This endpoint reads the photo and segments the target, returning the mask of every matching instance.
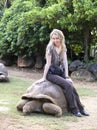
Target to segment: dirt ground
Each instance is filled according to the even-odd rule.
[[[78,122],[73,122],[71,124],[69,120],[69,123],[68,121],[64,121],[65,124],[69,124],[68,125],[70,128],[70,130],[97,130],[97,122],[96,124],[97,120],[97,96],[95,97],[82,97],[81,100],[85,106],[86,110],[89,112],[90,116],[88,117],[84,117],[78,118]],[[27,80],[34,81],[35,81],[41,78],[43,73],[43,70],[38,70],[38,71],[34,69],[28,69],[20,68],[12,67],[8,67],[8,70],[9,76],[13,76],[22,78]],[[91,88],[95,90],[96,92],[97,90],[97,82],[87,82],[83,81],[73,80],[75,87],[78,87],[80,83],[80,86],[86,86],[87,88]]]

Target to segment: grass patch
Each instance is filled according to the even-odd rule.
[[[63,130],[68,130],[68,128],[64,122],[65,121],[77,121],[77,118],[73,116],[70,114],[64,113],[62,117],[61,118],[57,118],[53,116],[40,114],[34,113],[28,116],[23,116],[23,113],[17,111],[16,107],[16,103],[17,104],[19,100],[20,102],[21,95],[25,93],[27,88],[33,83],[31,81],[27,81],[22,79],[16,78],[12,77],[14,78],[10,78],[10,82],[8,83],[0,83],[0,120],[7,120],[7,117],[10,123],[15,127],[12,129],[19,130],[32,130],[30,129],[37,130],[52,130],[50,129],[56,130],[60,130],[65,129]]]
[[[10,124],[12,125],[13,129],[18,130],[32,130],[30,129],[37,130],[69,130],[68,126],[65,124],[66,122],[67,121],[71,123],[72,122],[77,122],[78,120],[78,118],[69,113],[64,113],[61,118],[57,118],[53,116],[40,114],[34,113],[28,116],[23,116],[23,113],[17,111],[16,106],[17,102],[20,101],[21,95],[25,93],[27,88],[33,83],[31,81],[27,81],[22,79],[16,78],[12,77],[14,78],[10,78],[10,82],[8,83],[0,83],[0,120],[4,120],[8,118],[9,122],[11,122]],[[92,96],[96,95],[95,91],[89,89],[83,88],[79,88],[78,91],[81,96]],[[9,128],[8,130],[10,130]]]
[[[84,130],[97,130],[97,129],[81,129]]]
[[[97,96],[97,91],[94,90],[89,88],[77,88],[77,90],[80,96],[84,96],[95,97]]]
[[[7,108],[8,107],[10,111],[9,114],[11,111],[11,113],[16,109],[15,106],[16,108],[16,104],[20,99],[21,95],[25,93],[27,88],[29,87],[27,86],[29,86],[33,83],[26,81],[22,80],[18,78],[10,78],[10,82],[6,83],[0,83],[0,103],[1,105],[0,106],[3,105],[1,106]]]

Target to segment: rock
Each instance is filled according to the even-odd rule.
[[[43,66],[43,60],[41,55],[37,55],[36,58],[35,68],[37,69],[41,69]]]
[[[86,67],[85,63],[81,62],[80,60],[76,60],[72,62],[69,66],[69,71],[71,72],[75,71],[79,69],[85,69]]]
[[[97,79],[97,62],[92,64],[88,67],[88,71],[89,71],[93,74],[94,74]]]
[[[96,80],[96,78],[92,73],[85,69],[80,69],[76,71],[73,71],[71,74],[71,78],[72,78],[80,80],[91,81],[91,82]]]
[[[18,59],[17,63],[18,67],[33,67],[35,63],[33,58],[31,57],[25,57],[19,56]]]

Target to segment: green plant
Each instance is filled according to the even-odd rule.
[[[80,52],[81,54],[82,50],[82,46],[78,44],[74,44],[70,45],[71,48],[71,51],[72,49],[76,56],[77,55],[78,56]]]
[[[28,0],[29,1],[16,0],[18,1],[14,1],[12,6],[8,9],[5,10],[4,15],[1,21],[0,26],[0,30],[1,34],[0,35],[1,39],[0,44],[0,52],[1,56],[3,56],[7,54],[10,55],[24,55],[31,56],[34,44],[36,44],[31,41],[33,38],[32,39],[33,34],[33,26],[34,24],[36,26],[35,22],[36,23],[35,19],[33,20],[33,16],[35,18],[36,15],[36,19],[38,18],[37,17],[36,13],[38,12],[37,9],[31,11],[31,10],[33,7],[33,6],[32,2]]]
[[[82,0],[56,0],[40,0],[11,0],[13,1],[11,6],[9,9],[5,9],[2,17],[0,23],[0,55],[3,56],[7,54],[10,55],[14,55],[19,56],[17,55],[30,56],[34,54],[32,53],[42,53],[48,41],[48,36],[47,36],[49,33],[53,28],[57,28],[62,30],[66,36],[66,40],[68,40],[69,45],[73,44],[73,46],[75,46],[75,44],[79,44],[77,46],[73,47],[77,55],[78,55],[81,50],[80,45],[83,49],[84,55],[84,61],[88,61],[89,54],[88,54],[91,44],[95,42],[96,40],[96,33],[93,33],[97,30],[96,26],[97,22],[97,2],[94,0],[95,1],[87,0],[88,1]],[[70,40],[69,35],[73,35],[72,36]],[[41,51],[41,46],[43,47]],[[92,33],[92,38],[91,35],[91,31]]]

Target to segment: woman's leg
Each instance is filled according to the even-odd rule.
[[[73,89],[74,89],[72,84],[67,81],[65,81],[67,80],[57,75],[49,74],[47,74],[47,80],[51,81],[51,82],[56,84],[62,87],[65,95],[68,103],[71,110],[74,114],[78,112],[79,110],[78,109],[76,100],[75,95],[73,91]]]
[[[72,83],[70,84],[73,86],[73,90],[76,101],[77,105],[79,110],[81,111],[85,108],[84,107],[81,102],[78,94],[75,88]],[[62,77],[65,79],[65,73],[63,73]],[[69,81],[68,80],[68,82],[69,82]]]
[[[84,104],[83,106],[80,100],[79,96],[75,88],[73,87],[74,94],[76,99],[77,105],[80,111],[84,109]]]

